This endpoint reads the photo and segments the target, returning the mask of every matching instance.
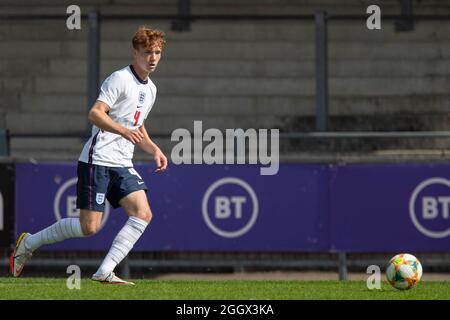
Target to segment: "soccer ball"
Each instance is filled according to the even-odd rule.
[[[390,284],[395,288],[401,290],[406,290],[410,289],[419,283],[423,272],[421,264],[418,259],[414,256],[410,254],[405,253],[403,254],[399,254],[393,257],[389,262],[386,272],[387,279]]]

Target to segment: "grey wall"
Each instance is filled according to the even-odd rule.
[[[190,32],[172,32],[170,21],[103,21],[101,32],[101,79],[130,62],[130,38],[140,24],[162,29],[167,33],[167,46],[158,70],[151,76],[158,88],[157,102],[146,125],[152,134],[165,135],[180,127],[192,129],[194,120],[203,120],[204,127],[229,128],[279,128],[283,130],[305,131],[314,129],[314,21],[199,21],[192,23]],[[331,21],[329,25],[330,109],[332,130],[444,130],[448,129],[450,56],[450,21],[429,21],[417,23],[413,32],[397,32],[392,21],[382,21],[382,30],[368,31],[363,21]],[[87,128],[86,115],[87,107],[87,27],[84,23],[80,31],[68,31],[63,20],[0,21],[0,127],[9,129],[12,134],[83,134]],[[270,0],[258,1],[192,0],[192,14],[312,14],[318,7],[336,14],[365,14],[365,8],[374,1],[306,1]],[[38,145],[34,139],[20,139],[12,140],[13,154],[49,159],[70,159],[78,155],[82,142],[78,139],[40,139]],[[176,14],[176,1],[77,0],[84,14],[95,8],[105,13]],[[48,0],[44,1],[4,0],[0,2],[0,13],[64,13],[69,1]],[[415,14],[450,14],[450,1],[415,1]],[[398,1],[382,1],[382,14],[396,14],[400,12]],[[304,146],[313,150],[315,145]],[[291,149],[289,144],[283,150]]]

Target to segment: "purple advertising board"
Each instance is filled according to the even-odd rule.
[[[152,222],[134,249],[141,251],[166,251],[291,252],[320,251],[359,252],[450,251],[450,164],[363,164],[341,165],[281,164],[277,175],[261,176],[258,166],[244,165],[172,165],[164,174],[155,174],[153,165],[136,164],[135,168],[143,176],[149,189],[148,195],[153,214]],[[75,206],[76,164],[18,164],[16,168],[16,232],[27,231],[33,233],[52,224],[58,219],[79,216]],[[92,237],[80,239],[70,239],[58,244],[46,246],[46,250],[106,250],[128,217],[122,210],[109,208],[105,211],[102,229]]]
[[[325,165],[310,165],[282,164],[277,175],[261,176],[259,166],[243,165],[210,166],[206,165],[172,165],[164,174],[155,174],[153,165],[136,164],[135,168],[147,182],[149,200],[153,213],[153,221],[133,249],[140,251],[279,251],[325,251],[330,247],[327,200],[329,168]],[[55,223],[57,219],[79,216],[76,206],[76,164],[17,164],[16,195],[17,232],[25,231],[33,233]],[[126,221],[126,214],[120,209],[114,210],[110,209],[105,211],[102,229],[93,237],[78,239],[70,239],[58,244],[51,245],[41,248],[49,250],[108,250],[115,236]]]
[[[15,190],[14,186],[15,172],[15,165],[12,163],[1,163],[0,166],[0,248],[8,248],[9,250],[11,244],[14,240],[13,228],[14,224],[14,202],[15,196],[14,192]]]
[[[352,252],[365,252],[388,251],[400,252],[407,251],[450,251],[450,222],[449,215],[450,193],[450,165],[446,164],[354,164],[335,167],[331,176],[330,219],[330,225],[332,250]]]

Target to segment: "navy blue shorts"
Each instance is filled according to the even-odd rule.
[[[147,187],[144,181],[134,168],[110,167],[78,162],[77,175],[78,175],[77,190],[77,209],[83,209],[104,212],[106,198],[114,208],[120,207],[119,201],[124,197],[135,191],[142,190],[147,191]]]

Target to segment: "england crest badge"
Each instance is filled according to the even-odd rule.
[[[96,202],[99,204],[103,204],[103,203],[105,199],[105,194],[103,193],[97,193],[96,196]]]
[[[145,92],[140,91],[139,94],[139,103],[142,104],[144,103],[145,99]]]

